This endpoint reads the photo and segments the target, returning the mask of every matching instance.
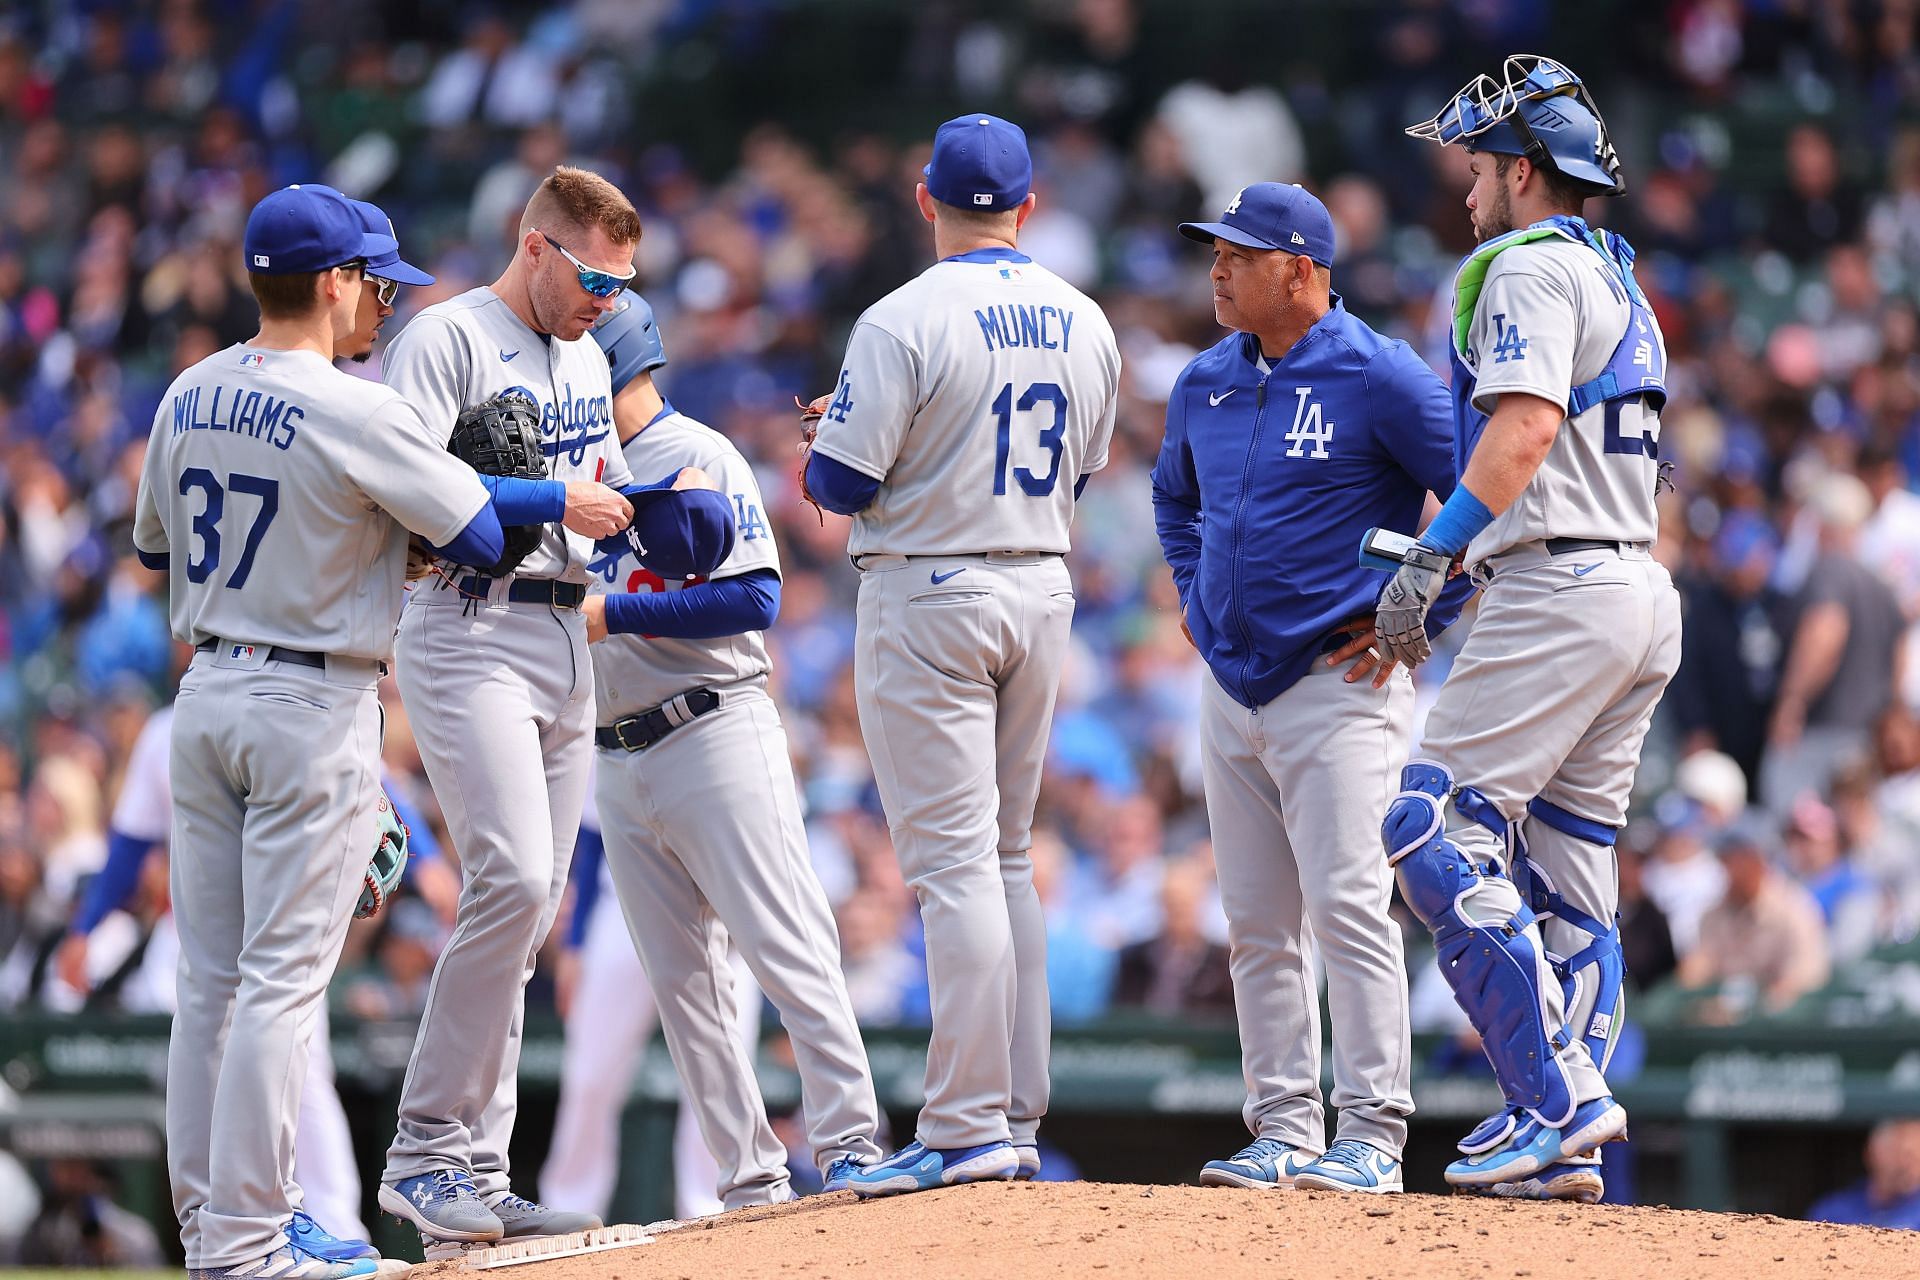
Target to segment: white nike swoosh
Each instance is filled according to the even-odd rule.
[[[1236,392],[1239,388],[1235,388],[1223,393],[1216,395],[1210,392],[1208,396],[1210,407],[1216,407],[1227,398]]]

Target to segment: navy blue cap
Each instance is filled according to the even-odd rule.
[[[923,170],[928,191],[935,199],[950,206],[987,211],[1002,211],[1018,207],[1032,191],[1032,164],[1025,133],[1019,126],[995,116],[979,114],[958,117],[940,126],[935,135],[931,162]]]
[[[1282,251],[1306,256],[1319,265],[1331,267],[1335,249],[1334,227],[1328,210],[1316,196],[1295,184],[1264,182],[1246,186],[1233,198],[1219,222],[1189,222],[1178,225],[1182,236],[1208,245],[1217,237],[1245,248]]]
[[[247,222],[242,253],[249,273],[275,275],[319,272],[358,259],[372,259],[397,252],[397,242],[391,236],[368,232],[351,202],[335,189],[317,184],[297,184],[269,194],[254,207]]]
[[[613,309],[599,318],[591,330],[592,336],[607,356],[613,392],[616,396],[634,377],[667,364],[661,335],[650,304],[635,291],[628,289],[620,294]]]
[[[668,581],[712,574],[731,555],[737,534],[732,504],[728,496],[715,490],[660,487],[628,492],[635,514],[627,535],[641,564]]]
[[[364,231],[394,239],[395,247],[392,251],[369,259],[366,269],[368,275],[408,285],[430,285],[436,280],[433,276],[401,259],[398,252],[397,237],[391,218],[379,207],[369,202],[349,198],[349,202],[359,215]]]

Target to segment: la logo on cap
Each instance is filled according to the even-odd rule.
[[[1238,212],[1244,195],[1245,188],[1243,186],[1236,194],[1223,213],[1227,215],[1231,215]]]

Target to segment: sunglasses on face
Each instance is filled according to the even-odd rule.
[[[398,281],[370,275],[366,277],[367,282],[373,286],[380,306],[393,307],[400,286]]]
[[[626,289],[636,273],[636,269],[630,269],[622,275],[596,269],[588,266],[551,236],[542,231],[541,236],[574,267],[581,287],[590,294],[599,298],[613,298]]]

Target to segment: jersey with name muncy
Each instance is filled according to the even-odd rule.
[[[389,659],[403,594],[408,529],[438,544],[451,540],[487,503],[487,494],[472,470],[451,455],[409,402],[390,388],[341,372],[318,353],[235,345],[202,360],[176,377],[156,411],[141,478],[133,541],[141,551],[168,555],[171,626],[175,638],[194,644],[210,639],[372,659]]]
[[[1105,467],[1116,407],[1119,354],[1110,325],[1095,302],[1022,253],[1003,249],[976,251],[943,260],[867,309],[854,328],[832,401],[821,422],[816,448],[825,455],[883,483],[872,505],[854,517],[849,553],[954,554],[998,551],[1067,552],[1077,478]]]
[[[602,481],[622,489],[632,483],[613,431],[610,378],[605,354],[589,336],[567,343],[533,331],[489,287],[479,287],[424,309],[403,329],[384,358],[385,381],[412,400],[444,446],[461,411],[510,390],[520,390],[540,406],[543,447],[550,477],[562,481]],[[593,541],[556,523],[548,527],[540,545],[520,564],[515,576],[585,582],[585,566],[595,556]]]

